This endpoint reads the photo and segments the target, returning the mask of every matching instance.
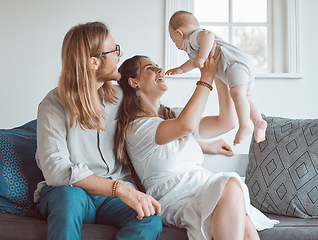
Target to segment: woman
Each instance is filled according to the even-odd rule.
[[[162,70],[148,58],[143,56],[135,56],[125,61],[118,70],[122,75],[119,83],[124,95],[119,111],[115,148],[117,158],[124,162],[128,162],[128,155],[147,192],[160,202],[162,206],[161,218],[165,225],[186,228],[189,239],[259,239],[255,226],[259,230],[272,227],[276,222],[269,219],[259,211],[250,205],[247,187],[236,173],[223,173],[213,174],[202,167],[203,155],[195,137],[210,138],[223,134],[232,128],[233,110],[231,104],[227,87],[219,80],[214,81],[218,89],[220,116],[208,116],[201,119],[212,85],[216,70],[219,57],[214,61],[211,54],[201,70],[201,77],[192,96],[182,111],[175,112],[160,104],[160,98],[167,89]]]

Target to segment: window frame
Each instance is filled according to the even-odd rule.
[[[268,0],[268,16],[269,20],[268,31],[268,55],[269,59],[269,64],[274,64],[270,68],[277,72],[256,73],[256,79],[298,79],[302,78],[300,67],[299,32],[299,23],[298,0]],[[165,32],[165,70],[167,70],[178,66],[178,50],[170,38],[168,28],[169,20],[173,13],[179,10],[184,10],[192,12],[194,11],[194,0],[166,0]],[[192,71],[185,74],[169,76],[173,78],[195,78],[199,77],[199,71]],[[285,72],[280,71],[281,68],[286,68]],[[281,24],[273,24],[278,22]],[[286,38],[286,42],[282,41]],[[281,49],[285,49],[283,53]],[[283,18],[280,16],[286,16]],[[280,56],[282,53],[283,57]]]

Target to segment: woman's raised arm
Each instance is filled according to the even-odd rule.
[[[215,47],[205,62],[204,67],[200,69],[201,75],[200,82],[205,83],[202,85],[198,84],[192,96],[180,114],[176,119],[171,119],[163,121],[158,127],[156,134],[155,140],[157,144],[161,145],[166,144],[172,141],[180,138],[194,131],[198,124],[201,118],[206,105],[207,100],[210,92],[209,85],[212,85],[215,75],[217,68],[217,64],[220,58],[220,54],[214,61],[213,56]]]
[[[236,116],[234,107],[231,98],[230,100],[229,90],[228,86],[221,81],[220,79],[216,78],[215,83],[217,90],[219,102],[219,116],[207,116],[202,119],[200,123],[199,130],[200,137],[208,139],[208,138],[212,138],[218,136],[227,132],[231,130],[235,127],[236,120]]]

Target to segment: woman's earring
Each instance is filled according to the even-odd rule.
[[[136,89],[136,97],[139,98],[140,96],[140,88],[137,84]]]

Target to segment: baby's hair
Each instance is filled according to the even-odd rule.
[[[174,31],[175,30],[181,27],[191,25],[198,27],[199,27],[199,23],[195,16],[190,12],[189,12],[181,10],[176,12],[171,16],[169,23],[169,27],[170,25]]]

